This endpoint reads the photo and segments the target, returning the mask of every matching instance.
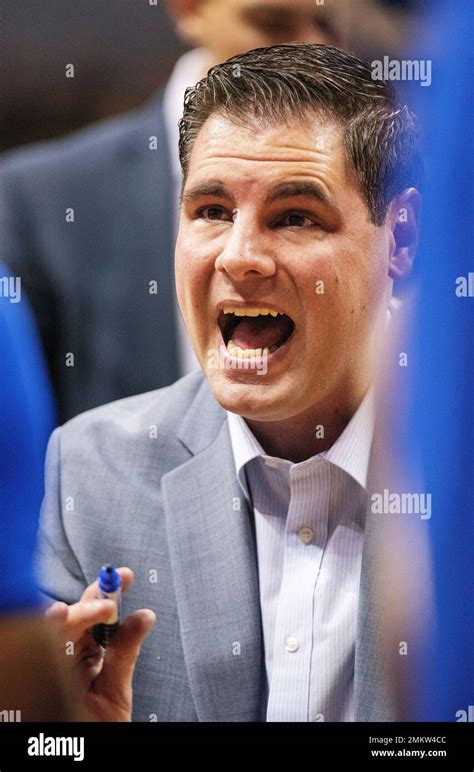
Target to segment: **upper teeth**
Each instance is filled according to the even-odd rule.
[[[233,314],[237,316],[246,316],[255,317],[261,315],[269,315],[276,317],[283,314],[280,312],[266,308],[239,308],[227,307],[223,309],[223,314]]]

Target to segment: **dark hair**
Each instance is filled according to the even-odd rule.
[[[261,121],[276,124],[302,119],[307,120],[314,114],[337,121],[344,129],[345,148],[358,180],[372,220],[377,225],[383,224],[391,199],[406,187],[419,187],[423,173],[418,122],[406,106],[401,105],[391,84],[382,80],[373,80],[371,67],[347,52],[325,45],[296,43],[256,49],[234,57],[212,68],[196,86],[186,90],[183,116],[179,125],[180,138],[179,147],[181,165],[186,180],[192,147],[201,128],[212,114],[219,113],[236,122]]]

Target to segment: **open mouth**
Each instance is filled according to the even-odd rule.
[[[295,329],[295,325],[292,319],[284,313],[264,307],[243,308],[225,307],[220,312],[217,321],[225,346],[232,357],[243,358],[266,357],[270,356],[287,342]]]

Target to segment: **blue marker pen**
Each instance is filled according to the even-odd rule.
[[[93,627],[93,636],[97,643],[104,647],[108,645],[111,636],[116,630],[120,623],[121,599],[121,576],[113,565],[107,564],[100,569],[98,577],[98,581],[100,597],[106,599],[113,600],[115,604],[115,609],[107,623],[98,624]]]

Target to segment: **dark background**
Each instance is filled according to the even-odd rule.
[[[176,58],[185,49],[176,37],[163,0],[158,0],[159,6],[150,6],[147,0],[2,0],[0,7],[0,150],[10,147],[66,133],[73,129],[102,117],[133,108],[142,102],[166,80]],[[75,64],[75,78],[65,78],[65,66],[69,63]]]

